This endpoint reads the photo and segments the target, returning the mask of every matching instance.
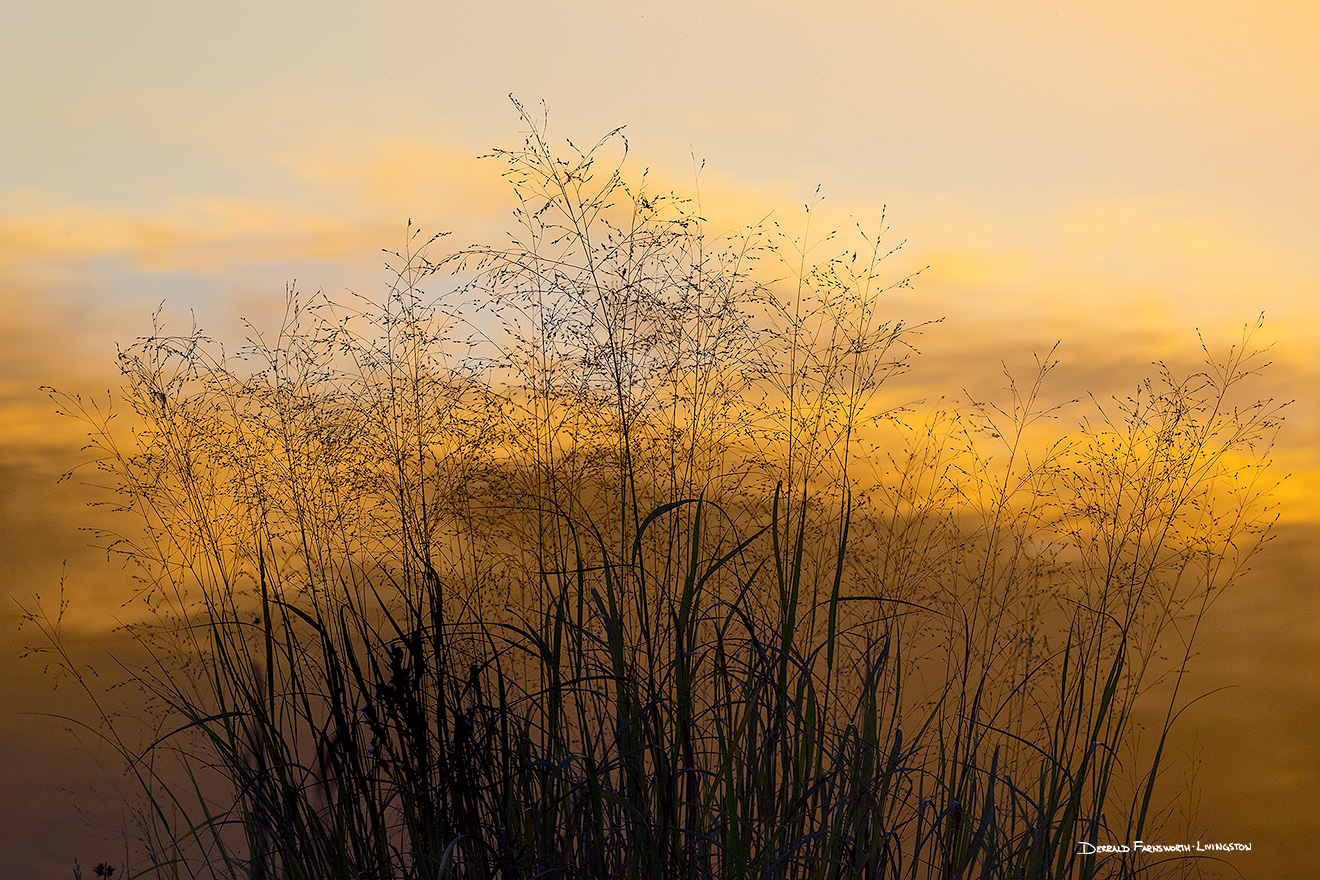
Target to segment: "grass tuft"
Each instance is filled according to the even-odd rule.
[[[1085,854],[1077,842],[1149,839],[1174,816],[1160,782],[1201,615],[1242,569],[1272,521],[1262,475],[1278,409],[1241,393],[1263,364],[1248,340],[1189,377],[1162,367],[1128,399],[1091,403],[1078,429],[1041,441],[1061,412],[1044,403],[1052,352],[1027,386],[1008,378],[1007,398],[927,414],[892,408],[888,385],[909,368],[916,327],[883,319],[886,246],[874,235],[817,262],[823,242],[767,223],[720,239],[707,232],[697,204],[625,179],[621,136],[560,154],[528,114],[523,147],[495,153],[518,205],[507,243],[446,253],[411,229],[383,304],[289,294],[284,323],[230,355],[199,332],[171,337],[159,327],[120,352],[127,431],[113,426],[114,411],[68,395],[60,403],[88,423],[113,500],[138,526],[107,543],[138,567],[142,621],[128,628],[152,659],[132,672],[155,709],[143,741],[108,709],[99,730],[122,754],[140,797],[136,877],[317,878],[784,878],[1142,878],[1189,868],[1132,854]],[[30,614],[59,649],[58,620]],[[1155,744],[1138,742],[1139,718],[1153,718]]]

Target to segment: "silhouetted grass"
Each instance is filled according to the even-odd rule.
[[[1241,347],[1185,379],[1163,370],[1130,398],[1100,406],[1078,432],[1040,442],[1055,411],[1041,403],[1050,357],[1028,387],[1009,380],[1006,400],[926,415],[882,408],[884,383],[907,368],[913,328],[881,320],[883,246],[859,234],[859,248],[818,261],[820,242],[764,225],[721,240],[707,233],[697,205],[630,185],[606,157],[618,137],[560,156],[526,115],[531,129],[523,149],[499,153],[519,204],[508,243],[433,256],[435,239],[392,256],[398,278],[382,306],[289,295],[285,323],[231,357],[201,334],[146,336],[120,354],[133,431],[112,430],[111,412],[66,396],[64,406],[87,421],[115,500],[142,528],[112,545],[137,564],[150,621],[130,628],[156,660],[133,673],[158,708],[146,743],[103,716],[142,793],[140,877],[359,878],[1071,878],[1147,876],[1188,867],[1131,855],[1079,855],[1077,842],[1147,840],[1170,818],[1158,778],[1200,615],[1248,559],[1270,523],[1257,487],[1276,413],[1268,402],[1233,406],[1259,356]],[[1154,750],[1134,750],[1134,711],[1158,682],[1172,687]],[[423,288],[455,279],[438,299]]]

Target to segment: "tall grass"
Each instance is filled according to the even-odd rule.
[[[1163,368],[1130,398],[1091,406],[1091,420],[1042,442],[1061,413],[1043,403],[1052,357],[1026,386],[1009,380],[1006,399],[926,414],[894,408],[885,384],[908,368],[915,328],[882,320],[886,245],[859,232],[855,249],[767,224],[724,238],[709,234],[697,204],[626,181],[617,132],[587,151],[553,151],[539,122],[520,150],[497,152],[518,203],[507,243],[447,252],[412,231],[383,304],[290,294],[284,323],[231,356],[199,332],[171,337],[158,328],[120,353],[131,432],[115,428],[111,412],[67,395],[62,405],[87,420],[115,501],[141,525],[112,545],[138,566],[144,621],[129,628],[154,659],[132,673],[156,703],[144,742],[105,712],[103,734],[120,748],[141,795],[139,877],[352,878],[1008,878],[1144,877],[1188,868],[1137,854],[1087,856],[1077,843],[1152,839],[1172,818],[1160,773],[1201,614],[1242,569],[1271,522],[1260,479],[1277,409],[1239,390],[1263,364],[1246,342],[1187,378]],[[1136,715],[1154,692],[1167,702],[1153,742],[1138,748]]]

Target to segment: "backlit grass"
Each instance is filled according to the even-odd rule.
[[[719,239],[706,231],[697,205],[625,180],[616,135],[587,151],[555,152],[532,123],[523,148],[498,154],[517,204],[506,243],[447,251],[414,235],[393,261],[397,279],[382,303],[290,295],[282,327],[257,329],[234,355],[201,334],[153,333],[122,350],[123,395],[110,407],[62,396],[65,408],[88,421],[110,497],[132,520],[111,544],[137,566],[143,622],[129,627],[155,660],[131,671],[154,708],[141,729],[105,710],[98,730],[121,750],[140,805],[137,861],[120,876],[286,878],[1092,878],[1190,873],[1195,864],[1140,855],[1080,854],[1078,843],[1151,839],[1176,818],[1177,790],[1161,784],[1167,733],[1191,696],[1181,688],[1200,615],[1241,570],[1271,522],[1260,481],[1277,409],[1240,388],[1263,364],[1246,342],[1187,377],[1161,369],[1128,399],[1058,408],[1045,404],[1052,358],[993,400],[930,412],[893,407],[887,390],[912,364],[914,329],[886,316],[885,244],[859,233],[851,249],[830,235],[791,237],[770,223]],[[1154,691],[1168,708],[1139,744],[1135,714]]]

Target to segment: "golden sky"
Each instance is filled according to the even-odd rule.
[[[1265,312],[1260,342],[1274,343],[1267,393],[1295,401],[1278,445],[1283,520],[1295,545],[1320,521],[1320,247],[1320,6],[1307,2],[764,2],[309,2],[200,4],[47,0],[7,8],[0,34],[0,576],[0,595],[22,599],[56,584],[65,558],[97,620],[116,605],[112,577],[76,532],[81,498],[53,477],[77,462],[78,431],[57,419],[38,385],[93,392],[114,382],[114,345],[144,333],[157,303],[175,330],[197,321],[223,339],[281,309],[285,285],[373,293],[386,284],[381,248],[401,247],[409,218],[429,232],[449,228],[460,243],[495,238],[511,205],[497,165],[475,156],[521,140],[510,92],[530,106],[547,101],[551,136],[585,145],[624,123],[633,162],[661,186],[692,191],[698,160],[703,207],[716,222],[797,221],[819,184],[828,220],[874,227],[884,209],[892,241],[906,240],[894,274],[923,268],[915,289],[893,303],[901,317],[947,319],[925,335],[914,375],[932,397],[995,387],[1001,359],[1020,369],[1060,339],[1061,395],[1123,393],[1156,358],[1194,367],[1198,332],[1222,348]],[[1227,812],[1213,814],[1224,840],[1258,834],[1261,866],[1290,864],[1314,824],[1290,835]],[[1222,677],[1259,703],[1263,680],[1304,680],[1266,664],[1239,639]],[[1272,561],[1276,581],[1253,588],[1314,610],[1315,564]],[[43,705],[41,680],[6,649],[0,674],[26,708]],[[1315,712],[1273,725],[1280,774],[1300,737],[1320,738]],[[38,850],[19,819],[23,836],[3,844],[43,870],[65,870],[79,849]],[[6,741],[34,755],[32,720],[0,719]],[[1316,661],[1320,635],[1312,628],[1293,632],[1292,664]],[[1265,600],[1236,610],[1247,630],[1278,611]],[[1315,772],[1282,785],[1274,802],[1299,797]],[[1249,790],[1256,772],[1227,768],[1232,791]],[[1218,760],[1231,762],[1230,740],[1207,733]],[[1242,630],[1225,617],[1216,622],[1225,640]],[[7,611],[2,638],[20,645]],[[1210,781],[1212,804],[1230,799]]]

